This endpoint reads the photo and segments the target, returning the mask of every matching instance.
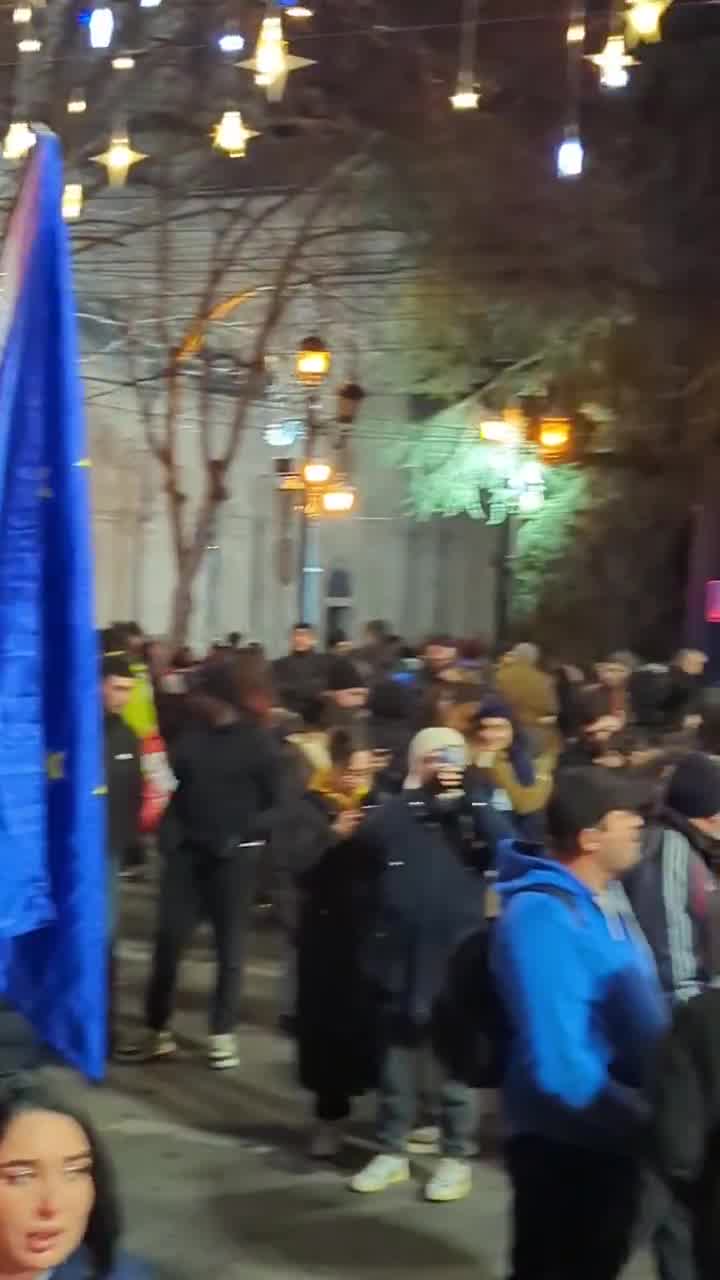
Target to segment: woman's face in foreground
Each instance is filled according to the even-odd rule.
[[[18,1112],[11,1122],[0,1144],[0,1277],[23,1278],[49,1271],[62,1264],[82,1244],[95,1199],[92,1155],[87,1134],[72,1117],[49,1111]]]

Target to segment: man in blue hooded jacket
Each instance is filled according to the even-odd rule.
[[[547,811],[549,851],[539,858],[510,841],[500,848],[498,889],[504,905],[493,942],[492,967],[509,1024],[510,1034],[504,1098],[509,1133],[508,1164],[514,1195],[513,1280],[615,1280],[628,1256],[640,1191],[640,1153],[646,1113],[642,1089],[649,1058],[666,1023],[666,1012],[651,952],[632,916],[618,915],[608,890],[639,858],[642,823],[627,785],[606,770],[590,767],[568,770],[559,775]]]

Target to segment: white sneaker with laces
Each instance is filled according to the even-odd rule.
[[[314,1159],[327,1160],[335,1158],[339,1154],[343,1144],[343,1131],[339,1123],[320,1122],[313,1133],[310,1145],[310,1154]]]
[[[388,1154],[378,1154],[360,1172],[353,1177],[349,1185],[351,1190],[363,1194],[372,1194],[381,1192],[396,1184],[407,1182],[410,1177],[410,1167],[408,1159],[403,1156]]]
[[[208,1042],[208,1061],[211,1068],[217,1070],[225,1070],[235,1068],[241,1065],[235,1035],[229,1034],[209,1035]]]
[[[434,1174],[425,1188],[425,1198],[429,1201],[439,1203],[456,1201],[465,1198],[470,1192],[472,1188],[472,1170],[470,1165],[467,1161],[455,1158],[445,1157],[440,1161]]]

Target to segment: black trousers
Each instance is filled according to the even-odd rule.
[[[208,920],[213,930],[216,950],[217,976],[209,1014],[209,1030],[212,1035],[233,1032],[238,1019],[247,938],[254,899],[260,848],[255,846],[241,847],[230,856],[220,858],[181,846],[166,860],[161,881],[153,965],[146,998],[146,1021],[151,1029],[158,1031],[166,1027],[172,1014],[180,962],[199,921]]]
[[[641,1196],[641,1173],[638,1163],[631,1158],[578,1148],[539,1137],[514,1138],[508,1145],[508,1167],[514,1194],[512,1280],[615,1280],[629,1257]]]

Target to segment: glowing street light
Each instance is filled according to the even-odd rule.
[[[322,496],[322,506],[324,511],[329,514],[347,514],[352,510],[355,504],[355,491],[346,485],[326,490]]]
[[[558,177],[565,179],[576,178],[582,174],[584,163],[584,148],[576,128],[569,128],[566,132],[565,138],[558,148],[556,159]]]
[[[332,467],[328,463],[318,461],[306,463],[303,469],[303,478],[306,484],[310,486],[320,486],[328,483],[332,475]]]
[[[296,377],[303,385],[310,386],[320,385],[327,377],[330,371],[332,360],[331,354],[322,340],[316,336],[312,336],[305,339],[296,357]]]
[[[108,178],[111,185],[123,185],[132,166],[147,158],[146,154],[134,151],[130,144],[128,134],[117,134],[112,137],[109,147],[105,152],[93,157],[93,161],[105,166],[108,174]]]
[[[614,35],[609,37],[601,53],[586,56],[600,69],[600,83],[609,89],[619,89],[627,86],[629,79],[628,67],[636,64],[636,60],[626,52],[624,37],[620,35]]]

